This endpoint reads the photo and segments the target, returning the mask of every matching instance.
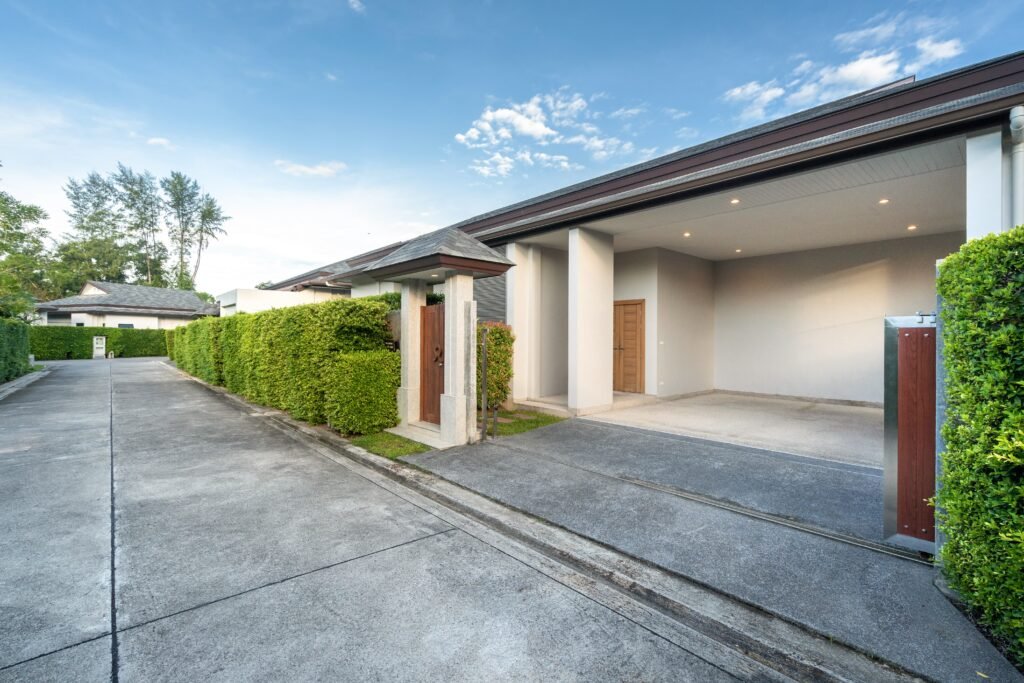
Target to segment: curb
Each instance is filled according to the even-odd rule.
[[[41,370],[30,372],[23,376],[2,384],[0,384],[0,401],[21,389],[46,376],[53,370],[48,366]]]
[[[420,495],[577,572],[597,580],[718,643],[793,680],[836,681],[915,681],[926,680],[894,663],[882,661],[875,656],[693,580],[647,562],[496,501],[408,463],[390,460],[355,446],[333,431],[298,421],[279,410],[253,404],[240,397],[185,373],[164,360],[169,369],[213,392],[248,413],[269,421],[272,425],[302,441],[311,441],[341,458],[368,469]],[[326,457],[338,461],[336,457],[318,450]]]

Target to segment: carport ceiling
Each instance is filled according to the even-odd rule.
[[[961,137],[909,148],[793,175],[588,223],[588,227],[615,235],[615,250],[619,252],[655,247],[667,248],[712,260],[723,260],[965,230],[965,140]]]

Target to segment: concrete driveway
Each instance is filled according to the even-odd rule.
[[[45,377],[0,402],[0,681],[313,680],[382,679],[725,680],[733,677],[704,659],[471,535],[450,517],[330,459],[268,424],[258,411],[245,412],[155,360],[61,362]]]
[[[576,419],[496,441],[411,456],[405,460],[489,497],[733,597],[816,633],[931,679],[945,681],[984,680],[1024,681],[1003,657],[934,586],[935,568],[881,545],[881,472],[872,467],[762,451],[757,449]]]

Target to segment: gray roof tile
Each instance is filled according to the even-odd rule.
[[[94,281],[88,281],[88,284],[102,290],[105,294],[81,294],[38,304],[38,308],[49,310],[91,310],[111,312],[116,311],[148,312],[160,314],[195,315],[210,314],[212,308],[193,291]]]

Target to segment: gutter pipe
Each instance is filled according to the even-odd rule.
[[[1013,226],[1024,225],[1024,106],[1017,105],[1010,110],[1010,131],[1012,143],[1011,154],[1011,214]]]

